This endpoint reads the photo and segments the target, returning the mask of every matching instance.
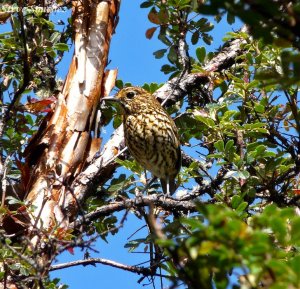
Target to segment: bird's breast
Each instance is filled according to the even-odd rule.
[[[177,165],[178,161],[179,140],[178,140],[176,128],[172,120],[164,113],[154,112],[156,113],[142,113],[126,116],[124,122],[125,140],[130,152],[137,162],[153,173],[156,177],[163,178],[170,175],[175,175],[178,173],[178,169]]]

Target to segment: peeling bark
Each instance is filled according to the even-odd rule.
[[[112,1],[98,1],[98,3],[87,1],[73,1],[74,37],[75,51],[63,89],[58,98],[55,109],[38,133],[38,137],[34,137],[34,142],[29,145],[31,153],[27,158],[27,164],[32,165],[32,159],[34,164],[31,173],[31,181],[26,199],[27,202],[35,207],[31,219],[31,226],[45,232],[52,232],[55,227],[68,229],[69,219],[73,218],[76,213],[75,199],[69,189],[75,177],[79,175],[88,157],[92,158],[96,151],[100,149],[101,139],[97,138],[91,139],[91,131],[94,126],[96,109],[99,103],[100,96],[104,94],[104,88],[112,86],[104,83],[106,79],[104,71],[107,62],[110,40],[117,23],[119,0]],[[109,81],[114,82],[117,73],[113,73],[114,78],[110,76]],[[70,210],[66,211],[67,206]]]

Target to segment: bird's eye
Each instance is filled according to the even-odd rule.
[[[126,96],[128,99],[132,99],[135,95],[135,92],[133,91],[129,91],[126,95]]]

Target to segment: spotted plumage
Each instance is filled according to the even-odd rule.
[[[125,140],[127,146],[131,154],[135,159],[139,163],[147,170],[160,179],[164,193],[169,194],[173,194],[176,188],[175,183],[175,178],[180,169],[181,163],[181,154],[180,145],[177,128],[174,122],[154,96],[142,88],[136,87],[126,87],[118,92],[115,98],[121,105],[124,116],[123,117]]]

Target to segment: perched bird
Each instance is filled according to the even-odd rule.
[[[140,87],[127,87],[120,90],[114,98],[104,98],[104,100],[111,100],[120,103],[123,116],[123,123],[124,127],[125,141],[130,153],[138,163],[142,165],[145,169],[149,171],[156,177],[160,179],[163,191],[167,195],[173,194],[176,190],[175,179],[181,167],[181,156],[180,143],[178,135],[177,127],[172,119],[153,95]]]

